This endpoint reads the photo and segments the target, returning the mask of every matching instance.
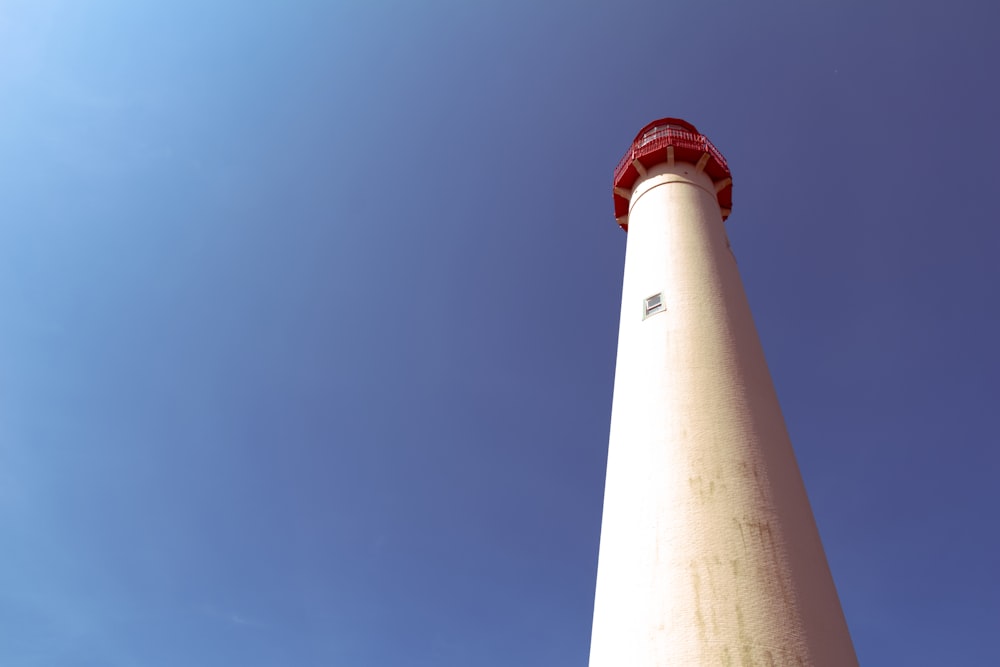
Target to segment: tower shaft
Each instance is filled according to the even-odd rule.
[[[628,235],[591,652],[590,667],[734,665],[844,667],[858,664],[725,229],[717,185],[700,164],[671,160],[643,166],[629,194],[627,220]]]

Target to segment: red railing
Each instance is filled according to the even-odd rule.
[[[721,153],[705,136],[673,126],[660,126],[645,133],[635,141],[616,167],[613,180],[617,183],[632,161],[654,152],[669,145],[708,153],[728,172],[728,165]]]
[[[629,193],[644,172],[642,168],[631,164],[636,160],[646,168],[652,168],[657,163],[669,160],[672,154],[675,161],[697,164],[716,185],[716,193],[723,220],[727,218],[732,207],[731,174],[726,160],[714,145],[692,125],[680,119],[672,118],[663,118],[648,124],[640,133],[616,167],[614,173],[614,192],[613,196],[616,218],[624,229],[628,228]]]

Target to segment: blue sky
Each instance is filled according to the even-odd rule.
[[[735,175],[735,206],[728,227],[854,640],[863,665],[996,665],[998,521],[998,226],[994,223],[1000,128],[998,11],[986,2],[393,2],[170,2],[5,0],[0,12],[0,665],[16,667],[583,665],[588,655],[625,239],[612,217],[611,171],[639,128],[654,117],[680,116],[696,124],[725,154]]]

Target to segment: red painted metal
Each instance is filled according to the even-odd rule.
[[[614,188],[630,191],[640,176],[632,161],[637,161],[647,169],[667,160],[667,148],[673,145],[675,162],[687,162],[695,165],[706,152],[709,157],[704,169],[705,173],[716,183],[732,176],[725,159],[715,146],[690,123],[676,118],[662,118],[648,124],[640,130],[632,144],[614,171]],[[628,199],[614,192],[615,217],[620,220],[621,227],[627,231]],[[725,220],[732,205],[732,186],[731,182],[717,193],[719,204]]]

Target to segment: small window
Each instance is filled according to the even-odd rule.
[[[665,306],[662,293],[659,293],[646,298],[644,301],[643,320],[657,313],[665,311]]]

